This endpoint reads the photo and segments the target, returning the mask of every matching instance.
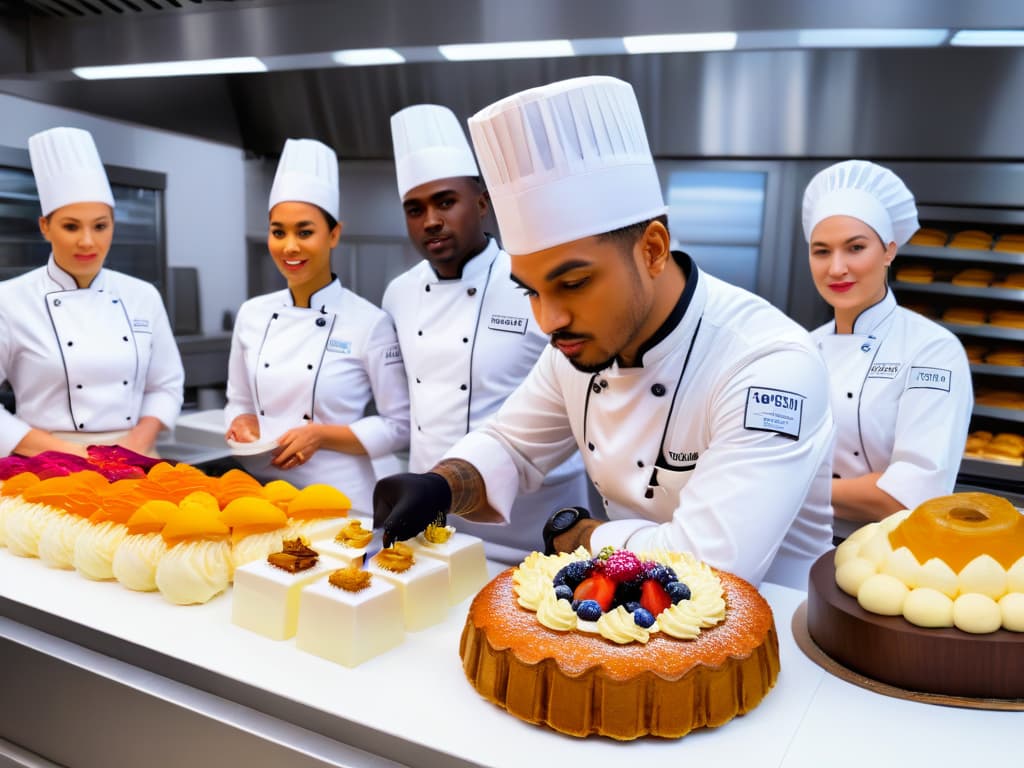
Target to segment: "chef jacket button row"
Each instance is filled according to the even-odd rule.
[[[594,393],[600,393],[601,389],[607,388],[609,383],[605,380],[601,380],[594,383],[592,389]]]

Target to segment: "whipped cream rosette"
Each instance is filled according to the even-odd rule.
[[[533,553],[513,572],[513,588],[519,605],[535,613],[540,624],[557,631],[590,631],[618,644],[647,643],[652,635],[660,632],[684,640],[696,638],[702,629],[713,627],[725,620],[726,606],[722,584],[710,567],[687,554],[662,551],[635,553],[608,547],[595,558],[582,548],[573,553],[550,556]]]
[[[205,603],[226,589],[231,581],[233,569],[229,528],[220,518],[220,511],[216,497],[206,491],[196,491],[183,499],[160,533],[169,548],[157,565],[155,580],[160,593],[172,603],[183,605]]]
[[[40,557],[40,543],[44,538],[43,551],[47,563],[55,567],[70,568],[74,541],[87,523],[82,516],[70,514],[64,507],[79,509],[81,504],[89,505],[96,491],[108,485],[108,481],[97,472],[88,470],[66,475],[47,478],[23,490],[20,496],[22,503],[9,508],[6,518],[7,546],[13,554],[30,557]]]
[[[324,538],[333,538],[345,524],[351,507],[351,501],[346,495],[334,487],[324,484],[312,484],[302,489],[288,502],[287,513],[295,535],[300,535],[312,541]]]
[[[89,525],[80,534],[75,542],[72,563],[80,575],[93,580],[108,580],[114,578],[113,561],[117,550],[128,533],[126,522],[145,500],[138,491],[141,479],[123,479],[112,483],[100,493],[100,506],[88,518]]]
[[[21,494],[25,489],[40,482],[40,478],[35,473],[27,471],[14,475],[3,481],[0,491],[0,546],[7,546],[6,520],[9,511],[24,503]]]
[[[136,591],[157,591],[156,572],[159,561],[168,550],[161,533],[171,516],[178,512],[178,504],[162,499],[145,500],[125,522],[126,534],[116,549],[112,563],[112,573],[121,585]]]
[[[291,535],[286,514],[279,507],[264,498],[247,496],[234,499],[221,511],[221,520],[231,528],[232,556],[235,568],[257,561],[264,560],[272,553],[281,551],[285,539],[295,538]]]

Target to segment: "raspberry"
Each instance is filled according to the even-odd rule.
[[[602,613],[600,605],[595,600],[584,600],[580,602],[576,612],[578,617],[582,620],[589,621],[596,621],[601,617]]]
[[[557,573],[553,579],[554,586],[560,586],[564,584],[573,590],[590,575],[593,569],[592,561],[587,560],[573,561],[564,567]]]
[[[691,590],[686,584],[676,581],[668,584],[665,588],[674,605],[683,600],[689,600],[691,597]]]
[[[661,564],[655,564],[647,569],[645,574],[648,579],[654,580],[665,586],[672,582],[678,581],[678,577],[672,568]]]
[[[632,612],[634,623],[643,628],[648,628],[654,624],[655,619],[651,612],[646,609],[641,607]]]
[[[615,581],[620,583],[632,580],[641,573],[642,567],[640,560],[635,554],[627,550],[617,550],[610,555],[605,562],[604,572]]]

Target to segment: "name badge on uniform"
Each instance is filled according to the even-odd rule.
[[[867,378],[888,379],[894,379],[898,374],[902,366],[900,363],[874,363],[870,366]]]
[[[750,430],[774,432],[797,440],[800,435],[803,405],[806,397],[797,393],[769,388],[749,387],[744,417],[744,427]]]
[[[950,392],[951,370],[916,366],[911,368],[908,378],[907,389],[920,388],[932,389]]]
[[[399,344],[396,342],[387,347],[384,354],[384,364],[387,365],[401,364],[403,361],[401,350]]]
[[[528,318],[493,314],[490,318],[488,328],[492,330],[514,333],[525,335],[527,328]]]
[[[327,347],[327,351],[342,354],[351,354],[351,342],[335,339],[328,339]]]
[[[147,318],[134,318],[132,321],[132,327],[134,332],[148,333],[151,332],[150,323]]]

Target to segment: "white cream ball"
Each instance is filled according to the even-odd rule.
[[[928,628],[953,627],[953,601],[946,595],[936,590],[929,588],[917,588],[910,591],[903,603],[903,616],[911,623],[917,626]]]
[[[864,581],[877,573],[877,566],[872,562],[858,557],[846,562],[836,570],[836,582],[840,589],[851,596],[856,597]]]
[[[883,565],[879,570],[882,573],[886,573],[896,578],[912,589],[920,584],[921,565],[909,549],[901,546],[890,554]]]
[[[1005,569],[990,555],[982,554],[970,561],[959,573],[960,590],[962,594],[975,593],[982,594],[994,600],[1001,598],[1007,591],[1007,575]]]
[[[1024,632],[1024,593],[1020,592],[1010,592],[1000,599],[998,604],[1002,615],[1002,625],[1005,629],[1016,632]]]
[[[955,600],[953,606],[953,618],[955,626],[965,632],[976,634],[981,634],[993,632],[999,629],[1002,623],[1002,613],[998,604],[990,598],[984,595],[976,593],[962,595]]]
[[[930,588],[941,592],[951,599],[956,598],[959,593],[960,582],[957,575],[946,562],[938,558],[930,558],[923,565],[919,573],[919,581],[917,586]]]
[[[889,616],[897,616],[903,614],[903,604],[909,591],[905,584],[892,576],[878,573],[867,578],[862,584],[857,596],[858,603],[866,610],[873,613]]]

